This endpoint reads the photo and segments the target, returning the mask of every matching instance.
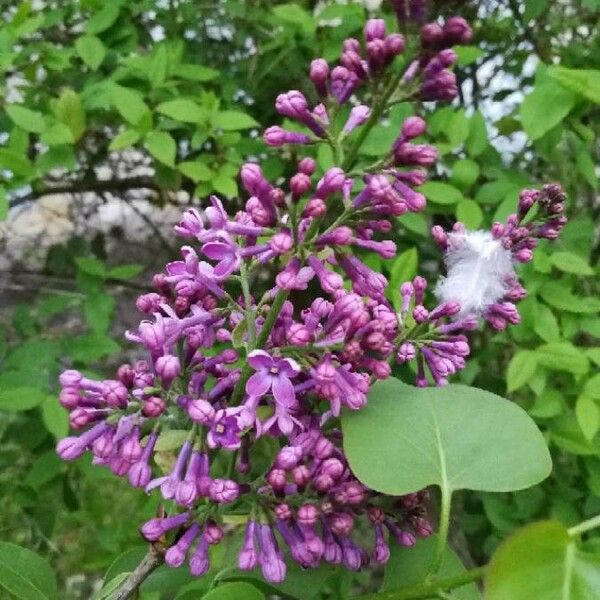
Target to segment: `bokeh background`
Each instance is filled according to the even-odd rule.
[[[237,170],[244,160],[260,158],[269,179],[292,174],[293,161],[264,149],[259,127],[279,121],[272,104],[279,91],[297,88],[310,92],[304,75],[313,57],[336,58],[343,38],[358,35],[367,14],[393,16],[385,2],[272,2],[264,0],[14,0],[0,0],[0,498],[0,539],[33,549],[50,561],[58,575],[62,599],[91,598],[106,574],[134,561],[143,551],[134,525],[155,511],[157,504],[105,471],[91,468],[87,457],[68,465],[58,460],[53,446],[68,430],[67,416],[57,403],[57,373],[67,366],[106,376],[124,360],[136,358],[122,334],[140,318],[133,303],[152,275],[179,252],[171,227],[185,207],[201,204],[214,192],[233,209],[239,204]],[[525,408],[542,429],[551,448],[555,464],[552,477],[537,487],[514,494],[459,493],[452,530],[452,544],[467,566],[484,561],[507,533],[534,519],[553,516],[570,525],[600,511],[600,326],[598,161],[600,121],[600,2],[596,0],[453,0],[430,2],[432,17],[459,13],[474,25],[473,45],[459,48],[460,97],[444,108],[423,107],[429,138],[441,151],[436,176],[424,189],[429,201],[426,212],[402,217],[396,227],[399,253],[394,259],[370,264],[388,276],[393,288],[419,271],[434,279],[441,270],[440,257],[429,236],[430,225],[461,220],[470,228],[486,228],[514,210],[520,188],[558,180],[569,193],[569,222],[559,243],[543,245],[521,273],[530,297],[521,303],[522,323],[506,333],[476,335],[472,359],[458,380],[507,396]],[[412,107],[400,103],[370,135],[362,151],[373,158],[387,149]],[[190,580],[183,570],[159,570],[143,588],[142,599],[174,598]],[[311,597],[344,597],[348,590],[368,589],[370,575],[344,573],[339,580],[313,583]],[[332,159],[324,146],[316,156],[320,169],[329,168]]]

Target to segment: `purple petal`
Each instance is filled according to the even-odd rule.
[[[283,358],[285,359],[280,359],[277,363],[280,373],[289,377],[293,377],[299,373],[301,369],[298,363],[294,360],[290,358]]]
[[[202,252],[208,257],[212,259],[217,260],[230,259],[232,255],[236,252],[230,245],[222,242],[208,242],[202,246]]]
[[[277,403],[285,407],[290,408],[294,407],[296,404],[296,399],[293,385],[288,377],[282,374],[280,374],[273,378],[272,388],[274,397]]]
[[[262,350],[254,350],[248,354],[247,360],[249,365],[256,370],[263,369],[269,369],[274,365],[274,361],[272,357],[266,352]]]
[[[247,381],[245,389],[246,393],[255,397],[261,397],[265,395],[271,387],[272,383],[272,378],[266,373],[260,371],[253,374]]]

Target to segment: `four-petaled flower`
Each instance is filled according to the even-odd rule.
[[[300,366],[291,358],[276,358],[271,356],[263,350],[254,350],[248,354],[248,363],[256,372],[248,379],[245,390],[250,397],[262,397],[271,390],[277,404],[286,408],[292,408],[296,406],[296,397],[291,379],[300,373]]]
[[[238,421],[238,417],[233,414],[233,411],[239,412],[241,408],[232,409],[219,409],[216,413],[210,429],[207,435],[207,442],[210,448],[215,448],[220,447],[231,450],[238,449],[241,443],[240,436],[239,436],[241,429]]]

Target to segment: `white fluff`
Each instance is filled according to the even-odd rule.
[[[505,249],[499,241],[493,238],[490,232],[486,231],[466,231],[448,233],[448,247],[445,259],[448,276],[439,280],[434,291],[439,301],[455,301],[461,304],[460,316],[472,313],[480,314],[486,306],[500,300],[508,290],[508,283],[515,275],[510,251]]]

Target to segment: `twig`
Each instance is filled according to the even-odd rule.
[[[148,552],[132,573],[126,579],[109,598],[109,600],[126,600],[131,597],[145,580],[156,568],[162,564],[163,560],[163,554],[155,547],[152,545]]]
[[[89,192],[93,192],[97,193],[106,192],[126,191],[136,189],[145,189],[159,191],[160,189],[151,177],[131,177],[127,178],[104,180],[84,180],[71,182],[54,186],[48,186],[41,189],[36,189],[27,194],[17,197],[11,199],[9,203],[11,207],[17,206],[46,195],[57,194],[73,194]]]

